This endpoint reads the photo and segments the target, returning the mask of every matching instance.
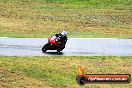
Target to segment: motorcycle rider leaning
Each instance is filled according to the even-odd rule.
[[[51,44],[58,46],[63,46],[67,41],[67,32],[64,31],[58,34],[55,34],[55,35],[48,38],[48,42]]]
[[[60,37],[59,39],[59,34],[55,34],[55,35],[48,38],[48,43],[58,46],[61,45],[59,43]]]
[[[59,32],[60,40],[62,43],[67,42],[67,32],[64,31],[60,33]]]

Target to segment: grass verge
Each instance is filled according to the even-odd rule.
[[[132,75],[132,57],[123,57],[103,56],[91,56],[87,57],[83,56],[71,56],[73,57],[66,56],[58,57],[60,56],[35,57],[10,57],[1,56],[0,59],[0,87],[17,87],[15,88],[22,87],[27,87],[25,88],[34,87],[43,87],[48,88],[52,87],[57,88],[78,88],[80,87],[76,82],[75,78],[77,73],[77,66],[81,64],[85,69],[88,72],[86,73],[99,74],[128,74]],[[129,84],[87,84],[81,87],[84,88],[131,88],[132,84],[132,82]]]
[[[0,37],[46,37],[50,35],[51,34],[64,30],[70,32],[69,37],[107,37],[128,38],[132,38],[131,33],[132,35],[132,21],[131,23],[132,15],[132,5],[131,0],[99,0],[101,1],[93,0],[42,0],[0,0]]]
[[[70,32],[69,34],[68,32],[68,37],[71,38],[132,38],[132,35],[128,34],[130,35],[126,34],[106,34],[91,32]],[[47,33],[33,34],[18,33],[8,33],[4,32],[6,33],[3,32],[1,34],[0,32],[0,37],[4,37],[19,38],[48,38],[50,36],[56,34],[54,33]]]

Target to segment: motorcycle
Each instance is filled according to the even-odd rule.
[[[67,36],[64,40],[64,38],[60,38],[59,45],[58,46],[53,44],[48,43],[46,44],[42,47],[42,51],[45,52],[48,50],[57,50],[57,53],[61,52],[65,47],[65,45],[67,41]],[[49,38],[48,37],[48,39],[49,39]]]

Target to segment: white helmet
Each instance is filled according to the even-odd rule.
[[[62,36],[67,36],[67,32],[66,31],[62,31],[64,32],[61,32]]]

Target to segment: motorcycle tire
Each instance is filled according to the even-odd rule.
[[[46,47],[44,46],[43,45],[42,51],[45,52],[47,51]]]

